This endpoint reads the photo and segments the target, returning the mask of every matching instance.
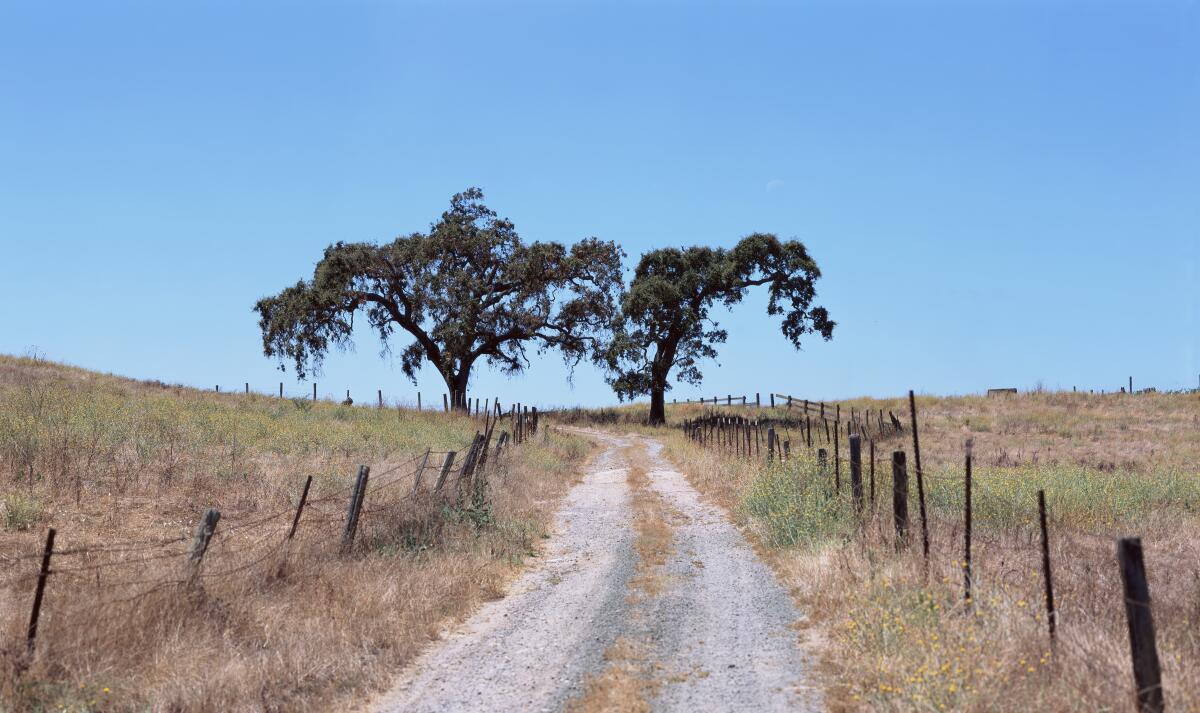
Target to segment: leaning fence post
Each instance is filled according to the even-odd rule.
[[[1164,695],[1161,684],[1160,666],[1157,652],[1149,589],[1144,567],[1143,552],[1140,538],[1125,538],[1118,541],[1117,551],[1123,585],[1133,671],[1137,692],[1138,709],[1142,713],[1162,713],[1165,707]]]
[[[198,575],[199,568],[221,516],[220,511],[214,508],[208,508],[202,517],[198,525],[189,553],[187,568],[188,572],[187,583],[193,585]]]
[[[908,529],[907,484],[906,457],[904,451],[894,451],[892,460],[893,480],[893,512],[896,537],[896,545],[898,549],[906,544]]]
[[[423,457],[420,464],[414,474],[414,486],[413,491],[415,494],[418,490],[420,485],[423,472],[427,465],[432,450],[428,447]]]
[[[360,464],[356,481],[352,493],[342,540],[342,553],[348,552],[353,544],[357,529],[362,506],[364,501],[369,473],[369,466]]]
[[[856,434],[849,437],[850,461],[850,474],[852,498],[856,514],[861,515],[864,505],[864,497],[862,477],[861,446],[861,436]]]
[[[927,522],[925,498],[923,483],[923,473],[921,467],[915,398],[913,390],[909,390],[909,400],[914,450],[914,462],[916,478],[919,509],[921,520],[923,554],[925,559],[926,566],[928,566],[930,545]]]
[[[1042,564],[1045,595],[1045,603],[1047,611],[1047,619],[1049,635],[1052,646],[1056,643],[1056,617],[1049,548],[1045,496],[1045,490],[1038,490],[1039,516],[1041,534]]]
[[[295,533],[303,510],[305,506],[313,476],[309,475],[306,480],[287,538],[289,540],[293,539]]]
[[[449,451],[446,455],[439,477],[435,485],[434,492],[440,492],[450,471],[455,459],[456,453],[455,451]]]
[[[56,534],[55,528],[49,528],[47,534],[41,565],[37,582],[31,614],[27,629],[27,650],[30,654],[34,651],[41,607],[47,578],[50,572],[49,568]]]

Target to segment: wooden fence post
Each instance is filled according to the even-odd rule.
[[[849,437],[850,472],[852,499],[856,514],[861,516],[864,506],[864,495],[862,477],[861,446],[861,436],[856,434]]]
[[[356,533],[362,506],[364,502],[370,467],[360,464],[355,485],[352,492],[341,546],[343,554],[348,552],[352,546]]]
[[[756,408],[761,408],[761,405],[760,392],[756,392]]]
[[[35,590],[35,594],[27,629],[27,651],[32,654],[35,647],[38,625],[47,577],[50,572],[50,563],[57,531],[53,528],[49,528],[47,534],[41,565]]]
[[[786,462],[790,460],[790,439],[782,441],[782,460]]]
[[[775,407],[775,396],[774,392],[769,394],[770,404],[770,408],[774,409]]]
[[[1045,494],[1045,490],[1038,490],[1039,518],[1041,533],[1042,565],[1049,636],[1052,646],[1056,644],[1056,617],[1049,549]]]
[[[414,474],[414,486],[413,491],[414,493],[418,492],[420,485],[424,469],[427,467],[430,454],[431,454],[431,449],[427,448],[426,452],[423,457],[420,464]]]
[[[283,389],[284,385],[282,381],[279,384],[279,398],[283,398],[284,394],[283,393]]]
[[[450,410],[448,396],[444,391],[443,396],[443,404],[445,412],[449,413]]]
[[[969,439],[966,445],[964,489],[964,558],[963,562],[964,574],[964,601],[967,607],[971,607],[972,599],[972,579],[971,575],[972,535],[972,445]]]
[[[312,477],[310,474],[306,479],[293,521],[290,528],[287,538],[289,540],[293,539],[295,533],[303,510],[305,506],[312,481]]]
[[[456,455],[456,451],[449,451],[446,455],[437,481],[435,485],[434,492],[440,492],[451,469]],[[499,446],[497,449],[497,457],[499,454]]]
[[[378,407],[382,409],[383,407],[382,389],[377,390]]]
[[[876,457],[875,452],[874,440],[869,440],[869,450],[870,466],[869,470],[870,488],[870,500],[872,508],[873,514],[875,510],[876,495],[875,478]]]
[[[194,584],[198,575],[199,568],[221,516],[220,511],[214,508],[208,508],[202,517],[198,525],[189,553],[187,564],[187,582],[189,586]]]
[[[248,382],[245,382],[245,393],[248,394],[249,394],[249,386]]]
[[[775,452],[776,434],[774,428],[770,427],[767,434],[768,452],[768,462],[772,462],[775,458]]]
[[[828,462],[828,457],[827,450],[823,448],[819,448],[817,454],[817,460],[819,472],[823,474],[827,474]]]
[[[835,422],[836,424],[834,430],[834,447],[835,479],[835,489],[837,493],[840,493],[840,450],[839,439],[840,423]]]
[[[927,522],[925,497],[923,483],[923,473],[921,467],[915,398],[913,390],[909,390],[909,400],[914,451],[914,462],[916,478],[919,509],[921,520],[922,541],[923,553],[926,565],[928,565],[929,555],[929,538]]]
[[[420,411],[422,410],[422,399],[421,392],[417,391],[417,410]]]
[[[805,419],[805,424],[806,442],[807,448],[811,451],[812,447],[811,422],[810,416],[806,412]]]
[[[1142,713],[1162,713],[1166,707],[1161,682],[1160,666],[1157,652],[1149,589],[1144,567],[1143,552],[1140,538],[1125,538],[1118,541],[1117,552],[1121,573],[1130,643],[1132,664],[1137,693],[1138,710]]]
[[[908,528],[907,485],[906,459],[904,451],[894,451],[892,460],[893,480],[893,512],[896,537],[896,548],[900,548],[906,544]]]

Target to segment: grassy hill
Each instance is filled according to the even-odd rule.
[[[876,441],[876,500],[859,519],[850,504],[846,436],[840,436],[842,490],[838,493],[833,474],[833,446],[816,427],[814,447],[830,450],[830,468],[822,471],[794,423],[798,410],[719,407],[718,413],[794,421],[778,430],[792,445],[793,459],[776,464],[695,445],[676,429],[668,439],[668,451],[701,490],[728,508],[752,533],[780,577],[791,587],[815,624],[810,637],[824,657],[828,703],[833,710],[1132,710],[1133,687],[1123,598],[1115,553],[1116,538],[1140,535],[1144,546],[1167,699],[1182,710],[1200,706],[1200,639],[1195,624],[1200,617],[1200,394],[1120,394],[1034,393],[999,397],[917,397],[930,541],[930,562],[923,559],[907,399],[863,399],[841,402],[842,413],[893,410],[906,427],[903,433]],[[1048,639],[1042,575],[1037,491],[1046,491],[1058,630],[1056,647]],[[893,532],[890,455],[895,449],[908,452],[910,534],[907,544],[898,542]],[[973,447],[971,602],[964,600],[964,462],[968,438]],[[713,408],[681,405],[667,408],[672,423],[714,412]],[[620,409],[599,414],[599,421],[635,421],[639,412]]]
[[[495,593],[521,560],[535,552],[556,502],[589,447],[579,438],[548,430],[492,459],[479,482],[460,482],[458,465],[483,420],[463,416],[236,394],[219,394],[109,376],[39,360],[0,357],[0,710],[322,710],[381,686],[445,624]],[[25,632],[46,528],[57,528],[57,542],[34,656],[25,651]],[[372,468],[359,532],[349,553],[340,544],[351,487],[359,464]],[[218,508],[223,515],[197,574],[186,565],[192,536],[205,509]],[[311,475],[312,485],[294,539],[287,539],[304,483]],[[446,453],[459,451],[442,491],[433,492]],[[414,480],[424,460],[421,486]]]

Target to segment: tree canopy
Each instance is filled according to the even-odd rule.
[[[665,392],[671,388],[669,380],[673,371],[679,381],[696,385],[702,380],[700,361],[717,357],[715,346],[726,341],[727,333],[710,315],[711,308],[718,303],[728,308],[740,302],[751,286],[768,286],[768,315],[782,316],[781,333],[799,350],[803,336],[817,333],[826,340],[831,338],[835,324],[824,307],[813,306],[816,282],[821,272],[801,241],[781,241],[772,234],[751,234],[731,249],[701,247],[657,249],[642,255],[622,305],[623,327],[616,333],[606,353],[610,384],[622,400],[651,395],[650,423],[665,422]]]
[[[330,347],[351,347],[354,318],[361,314],[383,343],[385,354],[391,351],[390,340],[399,331],[412,339],[398,354],[403,373],[415,382],[417,371],[426,360],[439,371],[451,393],[460,399],[468,386],[471,369],[480,358],[510,375],[528,367],[527,349],[531,344],[540,352],[556,348],[572,368],[583,359],[599,359],[619,307],[622,250],[614,243],[588,237],[568,248],[558,242],[523,243],[513,223],[485,206],[481,190],[474,187],[452,197],[450,207],[427,233],[414,233],[383,244],[338,242],[326,248],[311,277],[256,303],[265,355],[279,360],[281,370],[290,362],[300,377],[319,369]]]

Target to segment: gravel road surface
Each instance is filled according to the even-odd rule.
[[[533,563],[501,600],[489,603],[414,662],[392,690],[372,707],[380,713],[411,711],[558,711],[583,694],[586,677],[605,669],[605,652],[619,638],[644,642],[658,679],[650,705],[654,711],[820,710],[820,695],[809,679],[811,663],[799,647],[795,623],[802,618],[787,593],[720,509],[704,502],[684,477],[660,455],[661,445],[651,439],[587,432],[605,447],[581,483],[569,493],[543,557]],[[630,597],[629,585],[637,564],[630,492],[622,449],[636,440],[646,445],[650,485],[672,509],[673,549],[661,571],[665,585],[655,597]]]

